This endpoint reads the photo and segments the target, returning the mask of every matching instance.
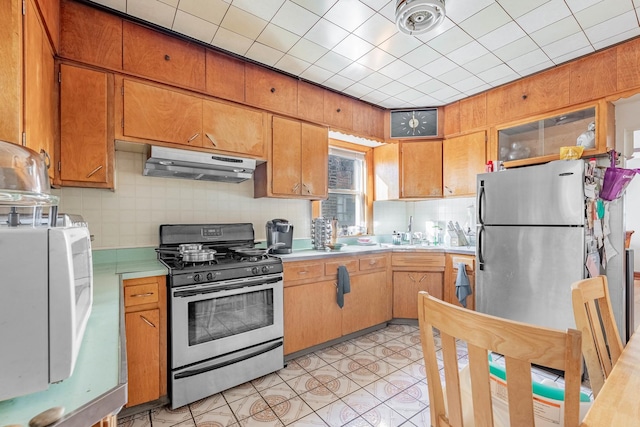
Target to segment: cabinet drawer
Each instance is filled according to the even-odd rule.
[[[444,254],[435,254],[413,253],[394,253],[392,256],[392,266],[403,267],[408,266],[421,267],[425,269],[435,268],[438,269],[443,269],[445,265],[445,258]]]
[[[382,255],[378,256],[364,257],[359,260],[359,269],[362,271],[372,270],[375,269],[386,268],[387,262],[386,256]]]
[[[457,271],[458,267],[460,263],[464,263],[465,265],[465,269],[473,272],[475,269],[475,258],[466,257],[454,256],[452,258],[452,265],[453,269]]]
[[[284,263],[283,267],[284,271],[284,280],[289,281],[316,278],[322,277],[324,273],[324,263],[320,262],[312,263],[305,262],[301,263]]]
[[[358,271],[358,259],[341,259],[339,260],[334,260],[325,262],[325,276],[333,276],[337,275],[337,270],[339,266],[344,265],[349,273],[354,273]]]
[[[124,289],[124,301],[125,307],[154,303],[158,303],[158,283],[149,283],[140,285],[126,286]]]

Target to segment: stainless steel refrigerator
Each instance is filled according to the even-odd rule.
[[[476,306],[478,311],[506,318],[558,329],[575,328],[571,299],[570,287],[573,282],[588,277],[585,262],[591,238],[586,226],[585,193],[585,162],[580,160],[550,162],[546,164],[512,169],[478,175],[476,204],[478,225],[476,244]],[[618,253],[609,259],[601,273],[607,275],[612,305],[623,342],[627,334],[627,285],[625,277],[625,265],[623,199],[609,202],[610,249]]]

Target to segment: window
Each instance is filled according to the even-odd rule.
[[[364,153],[334,147],[330,147],[328,166],[328,199],[322,202],[322,216],[326,218],[337,218],[340,229],[339,235],[354,235],[366,233],[365,213],[366,209],[365,193],[366,185],[366,165]]]

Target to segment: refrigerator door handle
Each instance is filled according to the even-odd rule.
[[[478,216],[477,220],[479,225],[484,225],[483,211],[482,206],[483,208],[483,201],[485,198],[485,191],[484,182],[480,180],[477,199],[477,208]]]
[[[484,226],[480,226],[478,230],[477,239],[477,250],[478,266],[479,270],[484,270],[483,244]]]

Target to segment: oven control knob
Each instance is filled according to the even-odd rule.
[[[258,267],[253,267],[251,270],[253,274],[258,274],[259,272],[259,271]]]
[[[193,278],[195,282],[200,282],[202,278],[201,275],[202,274],[197,273],[195,274],[194,274]]]
[[[269,270],[268,266],[263,266],[262,269],[262,273],[265,274],[269,272]]]
[[[213,274],[210,272],[208,272],[206,277],[207,279],[207,281],[212,281],[213,279]]]

